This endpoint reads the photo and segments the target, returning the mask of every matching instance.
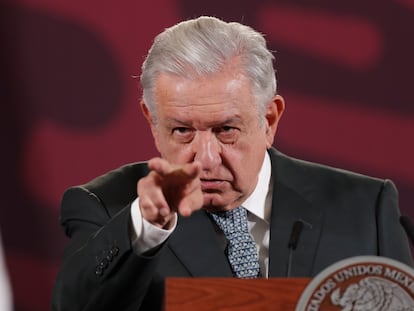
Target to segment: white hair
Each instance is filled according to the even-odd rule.
[[[276,79],[273,64],[274,55],[267,49],[263,35],[248,26],[235,22],[226,22],[214,17],[203,16],[198,18],[184,21],[166,29],[156,37],[142,66],[141,83],[143,94],[143,98],[155,122],[157,118],[156,114],[155,85],[157,77],[160,73],[168,73],[187,78],[193,78],[219,72],[229,61],[237,57],[241,60],[241,73],[247,77],[252,85],[252,90],[257,106],[259,117],[263,119],[267,104],[276,93]]]

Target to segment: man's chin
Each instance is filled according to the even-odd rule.
[[[203,196],[204,197],[203,208],[210,212],[216,212],[230,210],[236,207],[234,201],[235,200],[227,200],[223,198],[220,194],[204,193]]]

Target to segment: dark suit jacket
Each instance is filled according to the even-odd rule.
[[[148,173],[146,163],[137,163],[124,166],[95,179],[85,185],[71,188],[65,192],[62,203],[61,221],[67,235],[71,238],[65,252],[63,264],[55,285],[53,296],[53,310],[160,310],[162,301],[164,281],[167,276],[201,277],[208,276],[232,277],[232,273],[225,255],[222,237],[217,234],[217,227],[202,209],[188,218],[179,217],[177,228],[165,243],[155,253],[139,256],[132,252],[130,241],[130,205],[136,197],[136,181]],[[407,239],[399,223],[398,195],[392,181],[372,178],[291,158],[271,148],[270,152],[274,190],[270,229],[269,277],[285,277],[289,253],[287,245],[293,222],[300,219],[307,223],[293,256],[291,276],[313,276],[329,265],[341,259],[359,255],[382,255],[413,265]]]

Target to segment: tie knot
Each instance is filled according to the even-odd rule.
[[[211,214],[216,223],[227,237],[236,233],[248,232],[247,212],[246,209],[240,206],[234,209],[227,211],[212,213]]]

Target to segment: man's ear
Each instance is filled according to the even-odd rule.
[[[275,95],[272,99],[267,108],[265,118],[266,122],[265,127],[266,125],[266,130],[267,148],[271,147],[274,141],[278,125],[281,118],[285,109],[285,103],[283,97],[279,95]]]
[[[150,127],[154,141],[156,147],[158,151],[160,151],[159,147],[158,130],[153,117],[149,109],[144,101],[145,100],[141,100],[140,104],[142,112]]]
[[[141,109],[144,116],[148,122],[151,127],[153,123],[153,121],[152,116],[144,100],[141,100],[140,103]]]

